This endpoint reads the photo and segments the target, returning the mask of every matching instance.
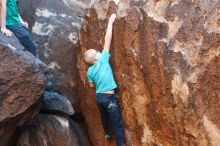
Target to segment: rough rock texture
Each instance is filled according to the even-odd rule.
[[[45,91],[44,94],[43,100],[41,106],[41,110],[44,111],[51,113],[59,113],[68,115],[72,116],[74,114],[74,110],[72,105],[70,101],[69,101],[67,97],[63,96],[62,96],[59,94],[55,92],[51,92]]]
[[[73,105],[74,109],[78,116],[74,115],[82,122],[84,118],[79,114],[79,101],[81,100],[78,96],[78,87],[79,75],[76,63],[77,57],[79,34],[83,20],[83,16],[85,12],[87,5],[90,5],[90,0],[79,1],[71,0],[19,0],[19,4],[20,12],[24,20],[28,21],[29,25],[31,29],[32,35],[35,41],[39,47],[38,54],[39,58],[49,66],[49,72],[47,77],[53,84],[53,90],[64,96],[68,97]]]
[[[71,0],[19,0],[19,4],[20,10],[24,20],[28,21],[32,30],[32,34],[35,41],[39,47],[38,54],[39,58],[49,66],[48,80],[52,81],[54,85],[54,90],[63,95],[69,98],[74,105],[76,101],[75,95],[77,97],[77,81],[79,77],[77,68],[76,64],[77,58],[76,56],[78,48],[77,44],[81,25],[83,19],[81,17],[84,12],[84,6],[80,2]],[[77,108],[77,104],[73,106]]]
[[[120,0],[117,9],[118,18],[115,22],[111,54],[112,58],[111,62],[119,88],[118,92],[122,109],[122,116],[124,123],[127,144],[136,146],[143,145],[211,145],[215,146],[219,145],[220,133],[219,106],[219,81],[220,75],[219,71],[220,35],[219,16],[220,5],[218,0]],[[88,87],[86,79],[86,71],[87,67],[82,60],[82,55],[84,51],[90,48],[97,48],[101,50],[103,46],[104,35],[107,24],[107,19],[111,11],[114,11],[114,4],[103,0],[19,0],[22,11],[22,15],[30,22],[34,37],[40,46],[39,57],[51,67],[49,78],[56,84],[56,91],[70,98],[77,108],[82,112],[88,127],[88,133],[93,145],[97,146],[110,145],[114,145],[114,141],[109,143],[104,140],[101,124],[97,107],[95,105],[95,100],[94,91]],[[80,39],[79,55],[76,56],[78,46],[76,45],[79,35]],[[83,24],[81,28],[81,17],[84,17]],[[85,8],[88,8],[85,16],[83,16]],[[79,73],[76,64],[76,58],[78,58],[77,64],[79,69]],[[78,34],[81,29],[80,35]]]
[[[4,146],[13,142],[11,138],[17,126],[21,126],[26,122],[31,120],[36,114],[40,110],[39,103],[40,98],[43,94],[45,82],[44,74],[46,70],[46,65],[39,60],[35,58],[31,53],[21,50],[23,49],[15,37],[11,38],[8,38],[0,34],[0,95],[0,142],[1,146]]]
[[[121,0],[116,8],[118,16],[114,26],[113,38],[111,52],[111,61],[117,82],[119,87],[118,92],[122,111],[122,115],[127,145],[139,146],[154,145],[174,146],[202,145],[219,146],[220,132],[220,58],[220,27],[219,23],[220,19],[220,0],[214,0],[210,1],[204,0],[147,0],[138,0],[134,1],[128,0]],[[110,11],[114,11],[114,5],[110,4],[106,1],[97,0],[92,7],[87,10],[80,35],[80,49],[78,59],[78,64],[81,80],[78,93],[80,100],[81,110],[88,125],[88,132],[93,145],[97,146],[110,145],[114,145],[114,143],[109,143],[104,140],[101,124],[98,111],[95,105],[95,94],[93,90],[89,88],[86,79],[86,71],[87,67],[81,58],[84,51],[90,48],[95,48],[102,49],[107,21]]]
[[[80,129],[76,123],[75,123],[71,120],[67,118],[54,115],[43,114],[39,114],[36,118],[34,123],[35,124],[28,127],[21,129],[21,134],[17,142],[17,146],[89,146],[89,145],[85,137],[80,130]]]

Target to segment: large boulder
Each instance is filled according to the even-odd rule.
[[[65,117],[62,117],[54,115],[43,114],[39,114],[36,118],[33,125],[28,126],[24,128],[20,129],[21,134],[20,135],[17,142],[17,146],[89,146],[88,142],[86,138],[83,134],[78,125],[73,121]]]
[[[13,142],[11,138],[16,128],[17,127],[22,125],[26,122],[30,121],[36,114],[40,110],[39,102],[44,92],[45,81],[44,74],[46,70],[46,65],[36,58],[30,53],[24,50],[23,48],[15,37],[9,38],[0,34],[0,95],[0,140],[1,146],[6,146]]]
[[[120,0],[117,9],[117,18],[114,24],[113,37],[111,51],[111,62],[116,80],[119,88],[118,93],[119,95],[126,139],[128,145],[140,146],[153,145],[207,145],[218,146],[220,137],[220,81],[219,83],[220,74],[219,70],[220,64],[220,33],[219,20],[220,0],[209,1],[203,0],[146,0]],[[103,46],[108,17],[112,6],[108,1],[97,0],[91,8],[89,8],[84,18],[84,23],[80,35],[80,49],[78,59],[78,64],[81,80],[81,84],[79,84],[79,94],[81,109],[83,114],[88,125],[88,132],[93,145],[100,146],[107,144],[103,137],[103,131],[100,120],[98,110],[95,106],[95,95],[93,90],[89,89],[86,77],[87,66],[83,61],[82,56],[83,52],[90,48],[97,48],[101,50]]]
[[[81,27],[85,7],[84,4],[79,1],[71,0],[19,0],[19,6],[21,14],[24,19],[29,22],[32,31],[32,35],[39,48],[38,54],[40,59],[49,66],[48,80],[52,82],[54,86],[54,90],[67,97],[71,100],[72,104],[76,103],[77,98],[73,98],[77,95],[77,81],[79,77],[77,68],[76,64],[78,47],[79,32]],[[73,106],[77,108],[79,106],[75,105]]]
[[[69,101],[67,97],[61,95],[55,92],[51,92],[45,91],[44,94],[43,100],[42,102],[41,109],[43,112],[52,113],[56,114],[57,113],[63,114],[71,116],[74,114],[74,110],[72,105],[70,101]]]

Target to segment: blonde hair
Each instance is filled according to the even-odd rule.
[[[96,53],[96,50],[94,49],[90,49],[86,51],[83,56],[85,62],[89,64],[94,64],[96,60],[96,55],[95,57]]]

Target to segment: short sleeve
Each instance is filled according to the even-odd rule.
[[[109,52],[104,49],[103,50],[100,56],[99,61],[104,61],[102,62],[109,61],[110,56]]]

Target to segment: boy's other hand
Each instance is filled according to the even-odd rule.
[[[109,21],[109,23],[114,23],[116,16],[116,14],[114,13],[110,16]]]
[[[9,37],[11,37],[13,34],[11,31],[6,28],[1,28],[1,32],[5,35]]]
[[[27,30],[28,28],[28,23],[23,21],[22,24]]]
[[[94,83],[89,83],[89,85],[92,89],[95,85]]]

